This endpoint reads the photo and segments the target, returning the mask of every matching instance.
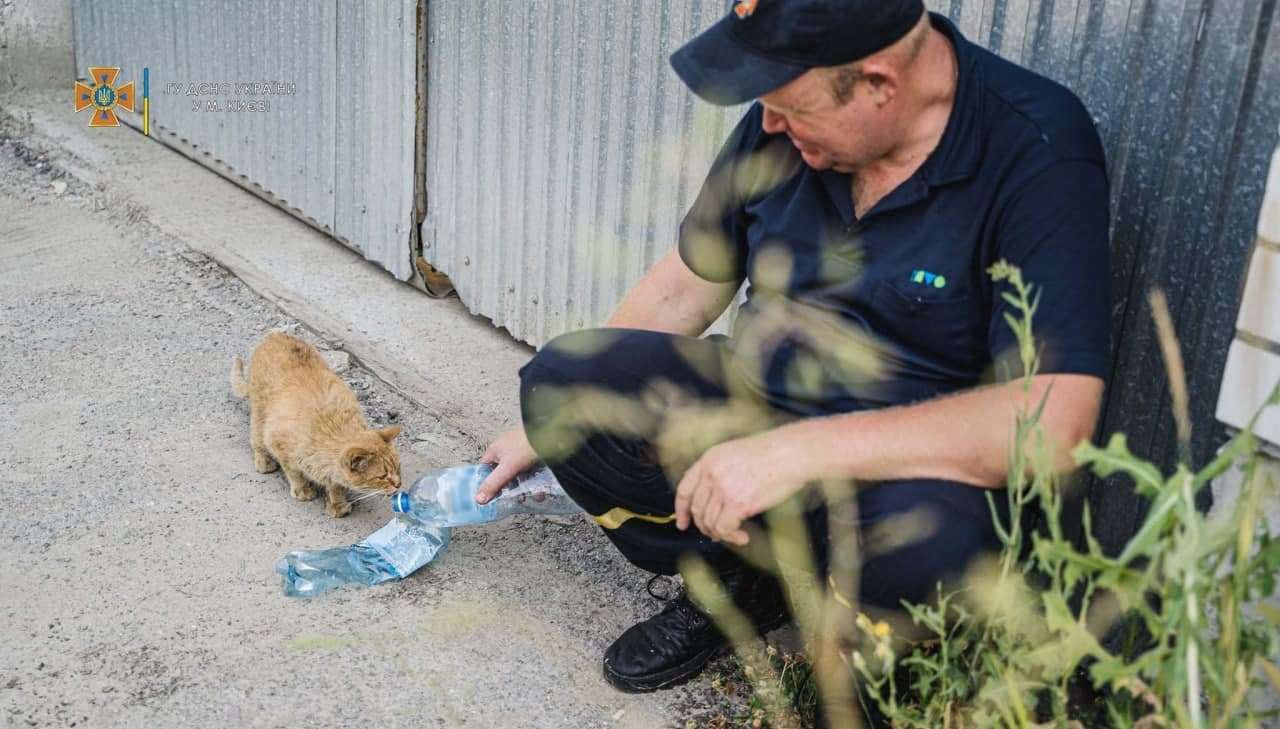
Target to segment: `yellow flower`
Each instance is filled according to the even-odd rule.
[[[881,621],[874,625],[871,632],[878,638],[886,638],[890,633],[890,627],[887,622]]]

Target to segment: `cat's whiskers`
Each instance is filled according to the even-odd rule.
[[[371,491],[373,492],[368,492],[352,500],[348,503],[354,504],[364,500],[371,498],[375,496],[383,495],[382,492],[376,491]]]

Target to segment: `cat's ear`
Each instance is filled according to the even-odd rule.
[[[388,443],[392,442],[397,437],[401,431],[401,427],[398,425],[392,425],[379,429],[377,431],[384,441]]]
[[[363,472],[368,466],[372,460],[374,454],[368,450],[358,446],[351,446],[344,450],[342,457],[342,464],[349,471],[357,473]]]

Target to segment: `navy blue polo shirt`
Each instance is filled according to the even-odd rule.
[[[954,106],[939,145],[910,178],[883,198],[859,220],[853,211],[850,174],[809,169],[785,135],[772,136],[762,130],[762,106],[754,104],[729,137],[680,229],[679,249],[683,260],[699,277],[716,282],[747,280],[750,284],[731,337],[734,369],[758,393],[777,407],[808,416],[920,401],[1018,374],[1016,341],[1004,318],[1013,309],[1000,295],[1012,287],[992,282],[986,269],[1001,258],[1019,266],[1041,297],[1032,323],[1041,353],[1041,373],[1082,373],[1106,379],[1109,373],[1109,197],[1103,150],[1093,122],[1081,102],[1067,89],[968,42],[947,19],[933,14],[933,24],[951,40],[960,64]]]

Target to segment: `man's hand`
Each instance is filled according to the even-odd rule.
[[[522,426],[517,426],[500,435],[488,448],[480,458],[481,463],[494,464],[494,470],[478,489],[475,502],[482,504],[489,502],[508,483],[517,475],[528,470],[538,462],[538,456],[528,441]]]
[[[699,530],[717,541],[726,541],[739,546],[747,545],[748,536],[741,522],[781,503],[804,486],[807,480],[802,464],[795,462],[798,452],[786,445],[783,430],[774,430],[718,444],[707,451],[686,473],[678,485],[675,500],[677,527],[684,531],[692,520]]]

